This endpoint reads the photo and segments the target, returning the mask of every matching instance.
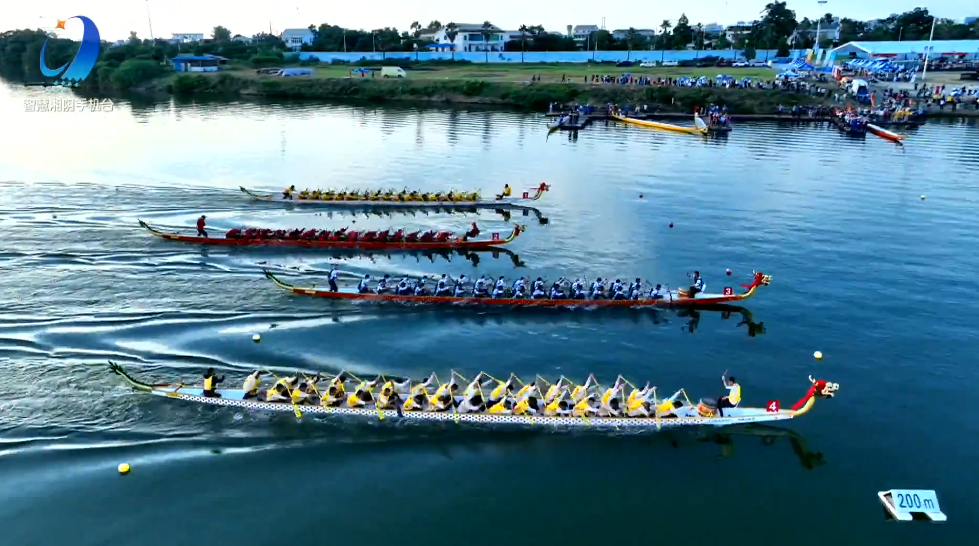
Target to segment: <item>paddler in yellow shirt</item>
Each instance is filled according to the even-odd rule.
[[[292,398],[292,390],[298,383],[298,372],[296,376],[283,378],[279,379],[266,393],[266,401],[271,402],[291,402]]]
[[[256,370],[247,376],[243,383],[242,389],[244,392],[243,399],[250,399],[258,396],[260,375],[262,374],[262,370]]]
[[[217,384],[224,381],[224,376],[217,376],[213,368],[209,368],[204,375],[204,379],[202,392],[204,397],[221,397],[216,391]]]
[[[571,382],[562,376],[557,382],[551,385],[547,390],[543,401],[545,406],[549,405],[565,392],[567,391],[567,385]]]
[[[497,382],[497,386],[492,391],[489,396],[489,400],[487,402],[487,406],[491,408],[506,398],[510,396],[516,377],[513,373],[506,382]],[[485,383],[483,387],[487,386]]]
[[[575,404],[572,411],[572,415],[575,417],[586,417],[598,414],[600,409],[596,406],[597,396],[592,393]]]
[[[553,397],[550,402],[545,405],[544,414],[550,416],[566,416],[572,414],[572,410],[568,403],[569,393],[567,386],[563,385],[559,393]]]
[[[427,407],[429,399],[428,388],[435,380],[434,372],[427,380],[418,383],[410,388],[408,396],[403,405],[403,411],[422,411]]]
[[[511,196],[512,192],[511,188],[510,188],[509,184],[505,184],[502,194],[497,195],[497,199],[503,199]]]
[[[342,404],[346,397],[344,383],[347,377],[346,371],[341,371],[338,375],[331,380],[326,392],[325,395],[321,396],[321,405],[329,407],[333,407]]]
[[[444,384],[440,385],[435,394],[430,400],[430,405],[428,411],[442,412],[455,407],[455,402],[454,397],[459,389],[458,375],[453,370],[449,382]]]
[[[361,381],[356,388],[354,393],[350,394],[347,398],[347,405],[352,408],[360,408],[365,407],[367,403],[374,401],[373,390],[381,382],[380,378],[377,378],[369,382]]]
[[[602,414],[607,416],[616,417],[621,415],[621,411],[619,398],[621,395],[625,382],[624,378],[620,375],[612,386],[605,391],[600,400],[600,406]]]
[[[571,397],[573,402],[577,404],[588,397],[590,388],[597,386],[597,381],[592,373],[590,374],[583,385],[577,386],[573,389]]]

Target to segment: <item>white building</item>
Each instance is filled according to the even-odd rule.
[[[248,37],[238,34],[234,36],[232,40],[247,44],[252,42],[254,40],[250,37]]]
[[[734,25],[729,26],[724,30],[726,39],[733,44],[741,37],[750,33],[757,21],[747,22],[739,21]]]
[[[455,23],[456,36],[454,40],[449,40],[446,27],[434,33],[433,41],[438,44],[452,44],[452,50],[458,52],[503,51],[507,36],[515,32],[519,37],[519,31],[506,32],[495,26],[488,28],[489,34],[484,36],[484,30],[481,24],[473,24]]]
[[[286,45],[295,51],[298,51],[303,45],[307,45],[312,43],[315,37],[314,32],[307,28],[303,28],[301,29],[285,29],[280,35],[280,37]]]
[[[635,29],[636,35],[643,36],[650,40],[655,38],[656,34],[655,30],[649,29]],[[612,35],[614,39],[619,40],[625,40],[628,36],[628,29],[618,29],[612,31]]]
[[[183,43],[198,42],[203,41],[204,37],[204,33],[173,33],[170,42],[175,43]]]
[[[711,23],[709,24],[703,25],[703,31],[705,35],[719,35],[725,32],[725,26],[715,23]]]
[[[590,39],[592,34],[602,29],[596,25],[576,25],[571,32],[571,36],[579,46],[585,46]]]

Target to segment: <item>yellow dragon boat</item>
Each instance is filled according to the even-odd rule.
[[[323,205],[338,207],[393,207],[412,208],[443,207],[450,206],[454,208],[497,208],[511,206],[519,206],[539,200],[551,187],[543,181],[538,187],[520,192],[519,196],[513,197],[509,186],[505,187],[502,193],[490,199],[484,199],[479,191],[465,192],[424,192],[403,190],[399,192],[392,190],[333,190],[305,189],[298,192],[294,185],[276,194],[254,192],[242,186],[239,190],[251,198],[266,201],[288,203]]]

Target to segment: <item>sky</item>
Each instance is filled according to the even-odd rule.
[[[521,24],[542,25],[548,30],[565,32],[567,25],[601,24],[604,16],[606,28],[657,28],[665,18],[674,22],[685,12],[691,23],[716,23],[725,25],[757,18],[767,0],[701,0],[691,3],[651,2],[647,0],[617,0],[611,7],[592,0],[555,0],[532,2],[525,0],[495,0],[491,2],[461,2],[457,0],[370,0],[370,4],[314,0],[44,0],[35,2],[0,0],[0,32],[20,28],[54,28],[57,20],[84,14],[95,22],[104,40],[124,39],[134,30],[142,39],[151,37],[147,6],[151,15],[153,36],[169,37],[174,33],[204,33],[208,38],[216,25],[226,26],[235,34],[251,35],[272,28],[276,34],[285,28],[302,28],[323,23],[362,29],[390,27],[406,30],[414,20],[424,25],[435,18],[445,24],[449,22],[481,24],[485,19],[506,30],[516,30]],[[788,1],[788,7],[796,11],[797,18],[822,16],[826,12],[861,20],[875,19],[925,6],[935,15],[960,21],[965,17],[979,15],[979,4],[957,0],[932,0],[926,5],[920,0],[871,0],[853,1],[831,0],[821,5],[815,0]],[[81,22],[70,21],[61,35],[77,40],[81,35]]]

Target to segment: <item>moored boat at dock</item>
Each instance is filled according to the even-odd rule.
[[[707,130],[696,127],[686,127],[654,121],[638,119],[624,116],[617,114],[612,114],[611,118],[629,124],[645,127],[652,128],[674,132],[687,134],[702,135],[707,134]]]
[[[583,428],[649,430],[697,426],[718,427],[794,419],[809,412],[818,398],[833,398],[840,385],[809,377],[810,386],[805,396],[788,409],[782,408],[778,400],[770,400],[762,407],[727,407],[719,409],[717,399],[705,398],[694,404],[682,388],[667,399],[658,399],[655,387],[639,389],[621,378],[602,394],[602,388],[592,376],[580,386],[564,377],[552,384],[538,376],[534,382],[525,384],[513,375],[506,381],[500,381],[482,372],[471,382],[452,371],[449,383],[441,384],[434,373],[425,382],[379,377],[368,382],[344,371],[330,378],[308,376],[298,373],[293,377],[279,379],[264,393],[259,387],[257,374],[247,377],[241,389],[220,389],[212,382],[210,390],[181,383],[146,383],[135,378],[110,360],[109,369],[135,390],[170,399],[246,410],[294,413],[298,417],[310,414],[374,420],[389,419],[410,422],[446,422],[520,426],[546,425],[561,428]],[[357,385],[348,391],[345,385],[349,380]],[[466,382],[473,392],[462,394]],[[625,384],[633,388],[627,396]]]
[[[379,190],[350,191],[346,190],[296,190],[294,186],[277,193],[260,193],[240,186],[240,191],[252,198],[264,201],[288,203],[320,205],[338,207],[364,207],[434,208],[450,206],[456,208],[495,208],[525,204],[539,200],[551,187],[543,181],[538,187],[521,192],[517,197],[512,197],[512,191],[507,184],[501,194],[495,195],[493,199],[484,199],[479,192],[434,192]]]
[[[522,231],[524,226],[517,224],[510,235],[504,238],[498,233],[492,233],[489,239],[477,239],[466,236],[459,237],[450,232],[438,232],[432,231],[407,233],[403,230],[391,230],[362,232],[350,231],[346,228],[335,230],[298,229],[288,230],[278,230],[251,228],[229,230],[223,237],[203,237],[164,232],[139,219],[140,226],[157,236],[167,240],[221,246],[275,246],[309,248],[329,248],[366,250],[375,249],[429,250],[446,249],[477,249],[497,247],[511,243]]]

